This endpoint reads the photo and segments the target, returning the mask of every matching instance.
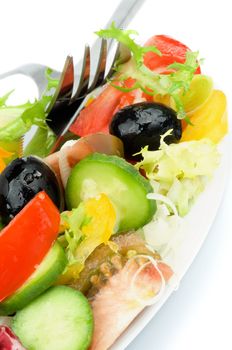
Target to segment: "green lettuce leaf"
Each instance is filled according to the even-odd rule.
[[[49,128],[46,123],[47,114],[46,111],[48,106],[52,99],[53,94],[52,93],[58,84],[58,80],[50,78],[51,70],[47,70],[46,75],[48,80],[48,84],[40,100],[35,99],[34,103],[29,101],[23,104],[16,106],[7,106],[7,100],[10,95],[12,91],[6,94],[0,98],[0,141],[5,142],[12,142],[20,139],[23,135],[30,130],[33,125],[38,126],[39,128],[44,130],[43,135],[43,143],[38,143],[38,141],[36,146],[36,141],[34,138],[33,145],[33,153],[39,155],[43,152],[45,154],[49,144],[51,143],[51,136],[52,132]],[[41,140],[41,132],[34,137],[38,137],[39,141]]]
[[[26,146],[23,152],[23,155],[26,156],[32,155],[36,155],[42,158],[46,157],[49,153],[56,140],[56,135],[52,132],[53,131],[49,128],[38,127],[34,135],[31,140]]]
[[[13,92],[15,90],[12,90],[10,91],[4,95],[5,96],[0,97],[0,107],[3,106],[5,106],[6,102],[9,97]]]
[[[144,159],[134,166],[138,169],[143,169],[150,180],[158,181],[159,185],[157,192],[166,196],[172,201],[177,208],[179,214],[183,216],[187,214],[192,204],[198,195],[202,192],[205,187],[207,180],[211,178],[215,170],[219,164],[220,157],[215,144],[211,141],[207,139],[203,139],[198,141],[191,141],[167,145],[164,140],[171,132],[171,130],[161,137],[160,149],[156,151],[149,151],[147,147],[143,148],[140,153]]]
[[[12,141],[19,138],[24,135],[28,131],[29,131],[32,125],[36,125],[45,127],[45,119],[46,121],[45,111],[43,105],[40,101],[33,102],[35,103],[28,102],[25,104],[13,107],[11,106],[4,106],[0,108],[0,141]]]

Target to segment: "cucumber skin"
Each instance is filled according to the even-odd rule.
[[[44,322],[40,322],[40,327],[35,327],[36,323],[32,321],[41,321],[43,317],[50,316],[50,312],[49,308],[54,311],[54,322],[50,322],[48,327],[56,327],[57,323],[56,310],[58,309],[61,304],[64,312],[62,319],[65,321],[67,314],[66,314],[69,309],[67,307],[68,301],[72,300],[73,304],[72,310],[79,304],[77,311],[77,315],[71,315],[73,323],[76,323],[75,328],[75,334],[78,334],[78,338],[81,333],[78,322],[85,326],[85,338],[80,342],[80,338],[78,341],[78,345],[74,343],[71,347],[62,347],[62,350],[88,350],[92,340],[94,327],[94,321],[92,309],[86,297],[79,291],[68,286],[61,285],[51,287],[44,293],[23,309],[16,313],[12,320],[11,325],[12,330],[18,337],[24,346],[29,350],[44,350],[57,349],[57,341],[59,344],[59,323],[58,321],[57,337],[52,338],[52,344],[51,349],[44,341],[43,332],[50,334],[46,326],[46,321]],[[32,338],[32,342],[27,338],[27,334],[33,333],[35,331]],[[41,329],[45,323],[45,327],[41,334]],[[62,304],[60,297],[63,297]],[[42,308],[42,315],[39,313]],[[38,339],[39,341],[40,347],[38,347]],[[68,336],[67,332],[64,336]],[[73,298],[75,295],[75,301]],[[39,311],[37,310],[39,305]],[[31,324],[33,325],[31,330]],[[41,343],[42,339],[43,346]]]
[[[11,296],[9,297],[0,304],[0,315],[10,315],[23,308],[41,294],[53,284],[66,267],[68,261],[64,251],[60,244],[57,242],[55,242],[39,266],[37,270],[35,270],[31,277]],[[49,260],[52,254],[56,254],[58,257],[55,261],[50,267],[49,272],[43,273],[37,278],[38,273],[40,274],[41,267],[43,268],[45,263],[47,264],[46,260]]]
[[[147,179],[142,176],[138,170],[134,168],[134,166],[129,163],[124,159],[114,155],[110,156],[104,154],[98,153],[93,153],[85,158],[75,165],[75,166],[72,170],[71,175],[68,180],[65,193],[67,207],[71,210],[73,207],[70,198],[69,191],[69,187],[72,178],[72,174],[75,173],[75,169],[82,167],[82,165],[90,161],[94,161],[98,163],[106,164],[110,165],[111,164],[116,166],[130,175],[139,183],[144,192],[145,195],[154,191],[150,183]],[[119,227],[119,232],[127,231],[131,229],[137,229],[142,226],[151,221],[152,218],[155,213],[157,208],[155,200],[150,200],[146,199],[149,201],[149,211],[146,219],[143,223],[143,225],[131,227]],[[111,199],[113,203],[113,199],[111,198]]]

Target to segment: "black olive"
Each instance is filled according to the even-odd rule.
[[[171,135],[167,136],[165,139],[166,144],[174,143],[180,140],[182,134],[181,121],[177,117],[176,112],[171,108],[159,103],[143,102],[127,106],[117,112],[113,118],[110,127],[110,133],[121,139],[124,145],[125,154],[128,159],[134,154],[140,151],[142,147],[148,145],[150,150],[157,150],[160,145],[160,137],[166,132],[171,129],[173,130]]]
[[[19,158],[12,161],[4,170],[0,175],[0,214],[5,223],[9,222],[37,193],[44,190],[49,196],[57,207],[61,209],[63,201],[60,187],[57,179],[54,173],[43,161],[36,157],[30,156],[29,157]]]

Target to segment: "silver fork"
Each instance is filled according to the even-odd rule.
[[[8,77],[12,75],[19,74],[25,75],[33,79],[37,85],[39,94],[39,97],[43,93],[47,85],[46,72],[48,67],[44,65],[36,63],[29,63],[20,66],[14,69],[4,73],[0,74],[0,79]],[[138,11],[145,1],[146,0],[122,0],[119,4],[115,11],[112,15],[105,27],[106,29],[114,21],[117,27],[126,28],[129,23]],[[98,55],[99,47],[99,41],[97,40],[93,45],[91,51]],[[55,79],[59,79],[62,73],[56,70],[52,69],[52,74]],[[78,72],[81,65],[82,59],[75,67],[74,71]],[[112,40],[109,45],[109,49],[112,44]],[[76,85],[75,81],[74,88]]]
[[[74,67],[72,57],[68,56],[65,63],[62,73],[53,69],[53,77],[59,79],[59,83],[47,110],[47,122],[49,126],[56,135],[57,139],[56,148],[58,146],[72,123],[78,115],[82,107],[83,99],[98,86],[103,85],[107,78],[109,78],[113,72],[112,68],[116,60],[120,56],[123,63],[130,58],[129,53],[122,46],[118,46],[114,54],[110,67],[107,72],[107,63],[108,53],[113,44],[113,40],[108,40],[108,50],[106,41],[102,39],[97,39],[90,50],[89,46],[86,46],[82,60]],[[145,0],[122,0],[105,27],[106,29],[113,21],[119,27],[125,28],[137,12]],[[6,73],[0,75],[0,79],[15,74],[23,74],[30,77],[37,83],[40,96],[47,86],[46,71],[48,67],[40,64],[26,64]]]
[[[74,69],[72,57],[68,56],[65,63],[58,86],[49,105],[47,112],[48,114],[47,119],[47,123],[54,132],[59,137],[67,124],[68,124],[73,115],[88,94],[98,87],[104,84],[109,77],[114,73],[113,68],[116,60],[122,63],[126,61],[130,58],[130,52],[124,47],[120,45],[116,45],[116,49],[113,56],[110,60],[110,64],[107,64],[109,60],[109,54],[107,48],[107,42],[103,39],[99,39],[100,51],[97,58],[95,57],[96,61],[94,62],[96,67],[94,72],[92,72],[91,62],[93,58],[90,53],[90,48],[86,46],[78,77],[74,77]],[[78,81],[75,86],[77,79]]]

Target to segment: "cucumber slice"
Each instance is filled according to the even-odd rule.
[[[148,200],[146,196],[149,192],[153,192],[152,187],[147,179],[146,179],[130,164],[123,159],[116,156],[110,156],[102,154],[94,153],[80,161],[72,170],[66,186],[66,201],[69,209],[77,207],[81,201],[104,192],[109,197],[115,206],[119,219],[119,227],[118,231],[125,231],[141,227],[150,221],[155,212],[156,208],[155,201]]]
[[[21,341],[24,347],[28,350],[83,350],[88,349],[92,338],[93,326],[93,318],[91,308],[87,300],[82,293],[66,286],[52,287],[22,310],[17,313],[12,322],[12,329]]]
[[[56,242],[36,270],[26,282],[14,294],[3,301],[0,305],[0,314],[8,315],[12,314],[16,311],[20,310],[41,294],[52,285],[63,271],[67,264],[67,259],[65,253],[63,249],[58,242]]]

